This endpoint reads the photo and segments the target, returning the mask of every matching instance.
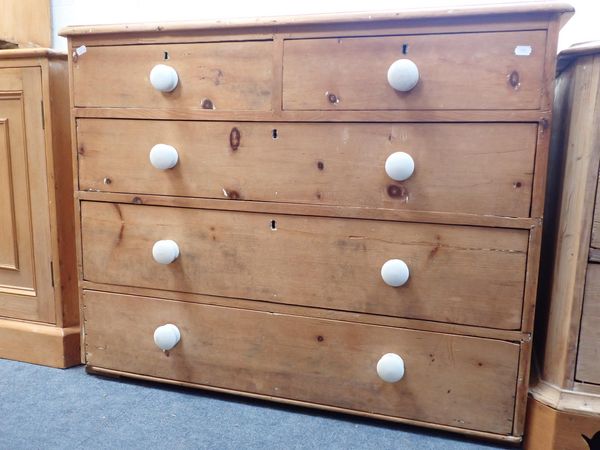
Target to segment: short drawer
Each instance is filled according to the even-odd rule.
[[[434,123],[419,124],[279,123],[186,122],[178,121],[79,119],[77,129],[80,190],[84,190],[316,204],[525,217],[529,216],[537,129],[537,124],[498,123],[494,124]],[[402,152],[412,160],[413,171],[404,181],[396,181],[386,171],[387,163]],[[172,166],[153,166],[149,155],[160,150],[161,144],[177,155]]]
[[[366,37],[285,40],[284,47],[283,87],[283,106],[285,110],[424,110],[539,109],[544,73],[544,57],[546,49],[546,31],[532,31]],[[418,79],[417,85],[407,91],[398,91],[388,83],[388,70],[395,61],[408,59],[417,66],[400,66],[395,73],[396,78],[408,83]]]
[[[500,434],[511,434],[519,353],[519,345],[509,342],[286,315],[89,291],[84,291],[85,337],[86,363],[91,366],[261,395],[282,401],[287,399],[340,408],[355,412],[416,420]],[[377,365],[382,356],[394,352],[404,361],[404,377],[395,382],[387,382],[378,377]],[[153,337],[156,328],[166,324],[176,325],[181,339],[167,354],[155,345]]]
[[[508,329],[520,329],[528,234],[527,230],[502,229],[282,215],[90,202],[82,202],[82,235],[84,279],[93,282],[133,286],[308,306]],[[383,281],[382,268],[389,260],[402,260],[407,268],[395,261],[387,265],[392,277],[408,277],[403,285],[394,288]],[[172,261],[155,260],[154,246],[177,258]],[[173,244],[157,241],[174,241],[180,254],[171,253]]]
[[[174,109],[256,110],[265,111],[271,110],[273,55],[272,41],[249,41],[245,42],[224,42],[179,44],[108,46],[88,47],[86,52],[72,64],[74,107],[108,107]],[[172,91],[166,92],[158,90],[152,85],[150,75],[155,66],[168,66],[177,73],[176,85]],[[172,81],[168,77],[171,72],[159,73],[156,78],[159,82]]]

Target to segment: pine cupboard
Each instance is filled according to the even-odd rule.
[[[83,358],[90,372],[168,382],[453,431],[518,443],[523,434],[540,245],[557,37],[560,27],[573,11],[569,5],[536,3],[497,7],[172,24],[130,24],[121,26],[71,27],[60,32],[69,39],[79,278],[83,319]]]
[[[530,450],[560,449],[569,450],[597,448],[587,444],[583,436],[591,438],[600,430],[600,222],[599,170],[600,164],[600,134],[597,127],[600,122],[600,42],[593,42],[566,49],[559,54],[556,90],[555,121],[551,147],[550,174],[552,181],[548,186],[546,214],[548,226],[544,234],[543,259],[539,297],[541,307],[538,311],[535,354],[539,369],[531,389],[527,430],[526,448]]]
[[[67,62],[66,55],[44,49],[0,50],[0,320],[0,357],[59,367],[67,367],[79,363],[79,321],[75,256],[73,193],[70,147]]]

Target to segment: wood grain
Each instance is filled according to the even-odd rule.
[[[231,19],[162,23],[143,23],[131,24],[71,26],[61,30],[59,35],[73,37],[112,34],[163,34],[175,31],[216,31],[221,34],[232,28],[249,29],[256,27],[285,27],[303,25],[315,25],[326,28],[342,23],[353,24],[354,28],[364,27],[372,22],[380,26],[379,22],[389,22],[398,21],[395,25],[400,28],[403,21],[418,21],[430,28],[440,19],[446,22],[451,21],[460,23],[460,18],[471,18],[475,22],[481,23],[492,18],[504,22],[509,22],[516,17],[531,18],[558,16],[570,17],[574,12],[574,8],[567,3],[555,2],[523,2],[519,3],[470,6],[404,9],[395,11],[330,13],[305,15]]]
[[[180,122],[113,120],[78,120],[79,185],[82,190],[214,198],[231,198],[258,201],[269,201],[424,211],[435,211],[521,217],[529,216],[536,131],[534,124],[371,124],[297,124],[218,122]],[[414,175],[406,182],[394,182],[384,171],[385,159],[397,150],[412,154],[416,167]],[[179,155],[178,165],[170,170],[157,170],[149,163],[149,150],[158,142],[175,146]],[[232,147],[231,135],[240,136]]]
[[[237,213],[86,202],[82,204],[82,225],[84,256],[84,278],[91,281],[312,306],[508,329],[520,329],[522,299],[528,232],[519,230],[500,230],[287,216],[268,214]],[[404,260],[410,267],[411,277],[407,285],[397,288],[388,287],[380,278],[380,268],[385,261],[396,258]],[[180,247],[182,256],[171,265],[161,266],[152,259],[151,252],[154,242],[163,239],[174,239]]]
[[[180,301],[238,308],[275,313],[296,315],[335,320],[418,330],[485,338],[521,343],[530,341],[531,336],[518,330],[505,330],[466,325],[462,325],[405,318],[335,310],[235,298],[211,296],[174,291],[100,283],[83,280],[80,284],[82,289],[124,294],[161,298]]]
[[[48,197],[45,153],[37,149],[44,149],[44,135],[42,125],[41,100],[42,94],[41,71],[39,67],[0,69],[0,121],[1,125],[0,150],[3,161],[4,189],[5,202],[1,203],[4,230],[13,232],[4,234],[2,238],[5,242],[2,246],[0,273],[0,315],[14,318],[55,323],[52,282],[50,221],[47,213],[37,213],[48,209]]]
[[[75,107],[145,107],[194,110],[205,109],[221,111],[243,110],[266,111],[271,110],[273,41],[249,41],[243,42],[181,44],[170,44],[137,46],[88,47],[87,52],[72,64]],[[153,88],[149,80],[150,71],[156,64],[165,64],[175,68],[179,77],[179,83],[176,89],[169,93],[162,93]]]
[[[356,122],[365,123],[380,122],[393,123],[406,122],[410,123],[415,122],[518,122],[548,123],[551,116],[548,110],[406,110],[350,111],[338,110],[316,111],[236,111],[234,115],[229,111],[212,110],[162,109],[153,107],[145,108],[136,108],[84,107],[73,110],[77,118],[137,119],[216,121],[280,122]]]
[[[3,11],[0,17],[0,40],[6,41],[18,44],[24,47],[51,47],[52,43],[51,32],[52,26],[50,0],[2,0],[1,6]]]
[[[545,244],[556,246],[552,276],[546,272],[546,277],[551,277],[552,283],[547,299],[550,299],[541,378],[564,389],[571,387],[574,379],[577,341],[578,340],[589,247],[600,157],[600,134],[596,128],[589,129],[589,123],[596,122],[600,108],[600,56],[582,56],[575,70],[563,72],[559,81],[559,88],[564,89],[565,114],[556,119],[564,128],[564,138],[555,142],[554,152],[565,152],[565,158],[559,217],[557,221],[555,242]]]
[[[582,435],[592,438],[600,428],[600,416],[563,412],[550,407],[530,397],[528,405],[528,412],[526,432],[523,448],[527,450],[588,450],[596,448],[588,446]]]
[[[584,382],[600,384],[600,327],[597,326],[600,322],[600,266],[596,264],[589,264],[587,270],[583,307],[577,359],[576,379]]]
[[[45,69],[47,95],[44,103],[46,124],[45,128],[46,136],[47,159],[49,178],[49,192],[54,194],[53,203],[56,207],[50,209],[51,226],[56,232],[56,237],[53,241],[54,274],[57,326],[68,327],[79,325],[79,298],[77,288],[77,280],[75,248],[74,198],[73,173],[71,150],[70,117],[68,65],[66,59],[53,58],[48,60]]]
[[[329,405],[366,412],[372,412],[509,435],[512,424],[514,384],[519,346],[504,342],[324,320],[153,299],[84,291],[87,340],[86,347],[87,362],[94,367],[116,368],[130,372]],[[375,369],[378,359],[387,352],[399,353],[405,359],[406,375],[400,382],[391,384],[380,381]],[[152,336],[155,328],[165,323],[174,323],[181,329],[181,341],[167,356],[155,346]],[[477,395],[473,395],[473,388],[492,382],[496,389],[479,389]]]
[[[467,225],[530,230],[540,225],[541,219],[490,216],[484,216],[472,214],[383,209],[378,209],[359,207],[298,204],[269,202],[254,202],[235,200],[226,200],[184,197],[172,197],[157,195],[112,193],[88,191],[80,191],[75,194],[79,200],[87,200],[94,201],[180,207],[203,209],[218,209],[228,211],[262,212],[289,215],[301,215],[321,217],[355,218],[388,221],[433,223],[460,225]]]
[[[53,54],[47,50],[10,51],[14,58],[10,59],[3,53],[0,68],[0,175],[4,183],[2,189],[2,234],[0,283],[0,357],[59,367],[67,367],[79,363],[79,342],[77,281],[74,268],[73,215],[73,193],[69,134],[65,132],[69,127],[67,76],[67,57]],[[12,257],[12,267],[6,264],[7,254]],[[6,233],[12,227],[12,236]]]
[[[590,243],[590,247],[596,249],[600,249],[600,195],[599,197],[600,189],[600,183],[598,183],[596,191],[596,199],[594,207],[594,212],[592,224],[592,231]]]
[[[523,32],[484,33],[475,39],[469,34],[403,36],[297,40],[287,40],[284,44],[283,89],[283,110],[342,110],[483,109],[538,109],[540,105],[546,38],[546,31]],[[397,92],[387,83],[387,71],[392,62],[408,57],[418,66],[420,78],[417,86],[408,92]],[[530,56],[514,56],[517,45],[528,45],[533,48]],[[514,72],[518,80],[514,87],[508,82]],[[330,103],[327,93],[336,95],[338,103]],[[440,55],[453,55],[444,57],[440,60]],[[407,45],[407,54],[402,52]]]
[[[30,363],[62,368],[70,367],[79,364],[79,327],[62,328],[45,324],[41,324],[11,320],[0,318],[0,358],[22,361]]]

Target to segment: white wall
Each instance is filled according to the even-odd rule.
[[[180,0],[52,0],[54,48],[66,50],[66,39],[57,36],[58,30],[67,25],[80,25],[151,21],[155,22],[185,20],[203,20],[208,19],[250,17],[354,11],[399,10],[410,8],[488,4],[495,0],[310,0],[300,0],[296,1],[284,0],[214,0],[210,1]],[[563,29],[559,43],[559,49],[565,48],[574,43],[593,40],[600,40],[600,28],[597,21],[600,16],[600,3],[596,0],[571,0],[570,2],[577,10],[576,14]],[[501,0],[495,3],[509,3]]]

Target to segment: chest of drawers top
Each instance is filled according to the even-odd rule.
[[[548,80],[554,76],[553,57],[560,15],[572,11],[571,7],[561,4],[526,4],[498,7],[369,14],[319,15],[284,18],[194,23],[70,27],[61,32],[70,38],[70,51],[73,55],[73,106],[95,116],[129,117],[227,119],[233,114],[241,120],[477,120],[506,120],[539,119],[539,110],[547,111],[549,106]],[[156,66],[168,67],[173,73],[162,73],[164,86],[159,90],[152,86],[151,73]]]

